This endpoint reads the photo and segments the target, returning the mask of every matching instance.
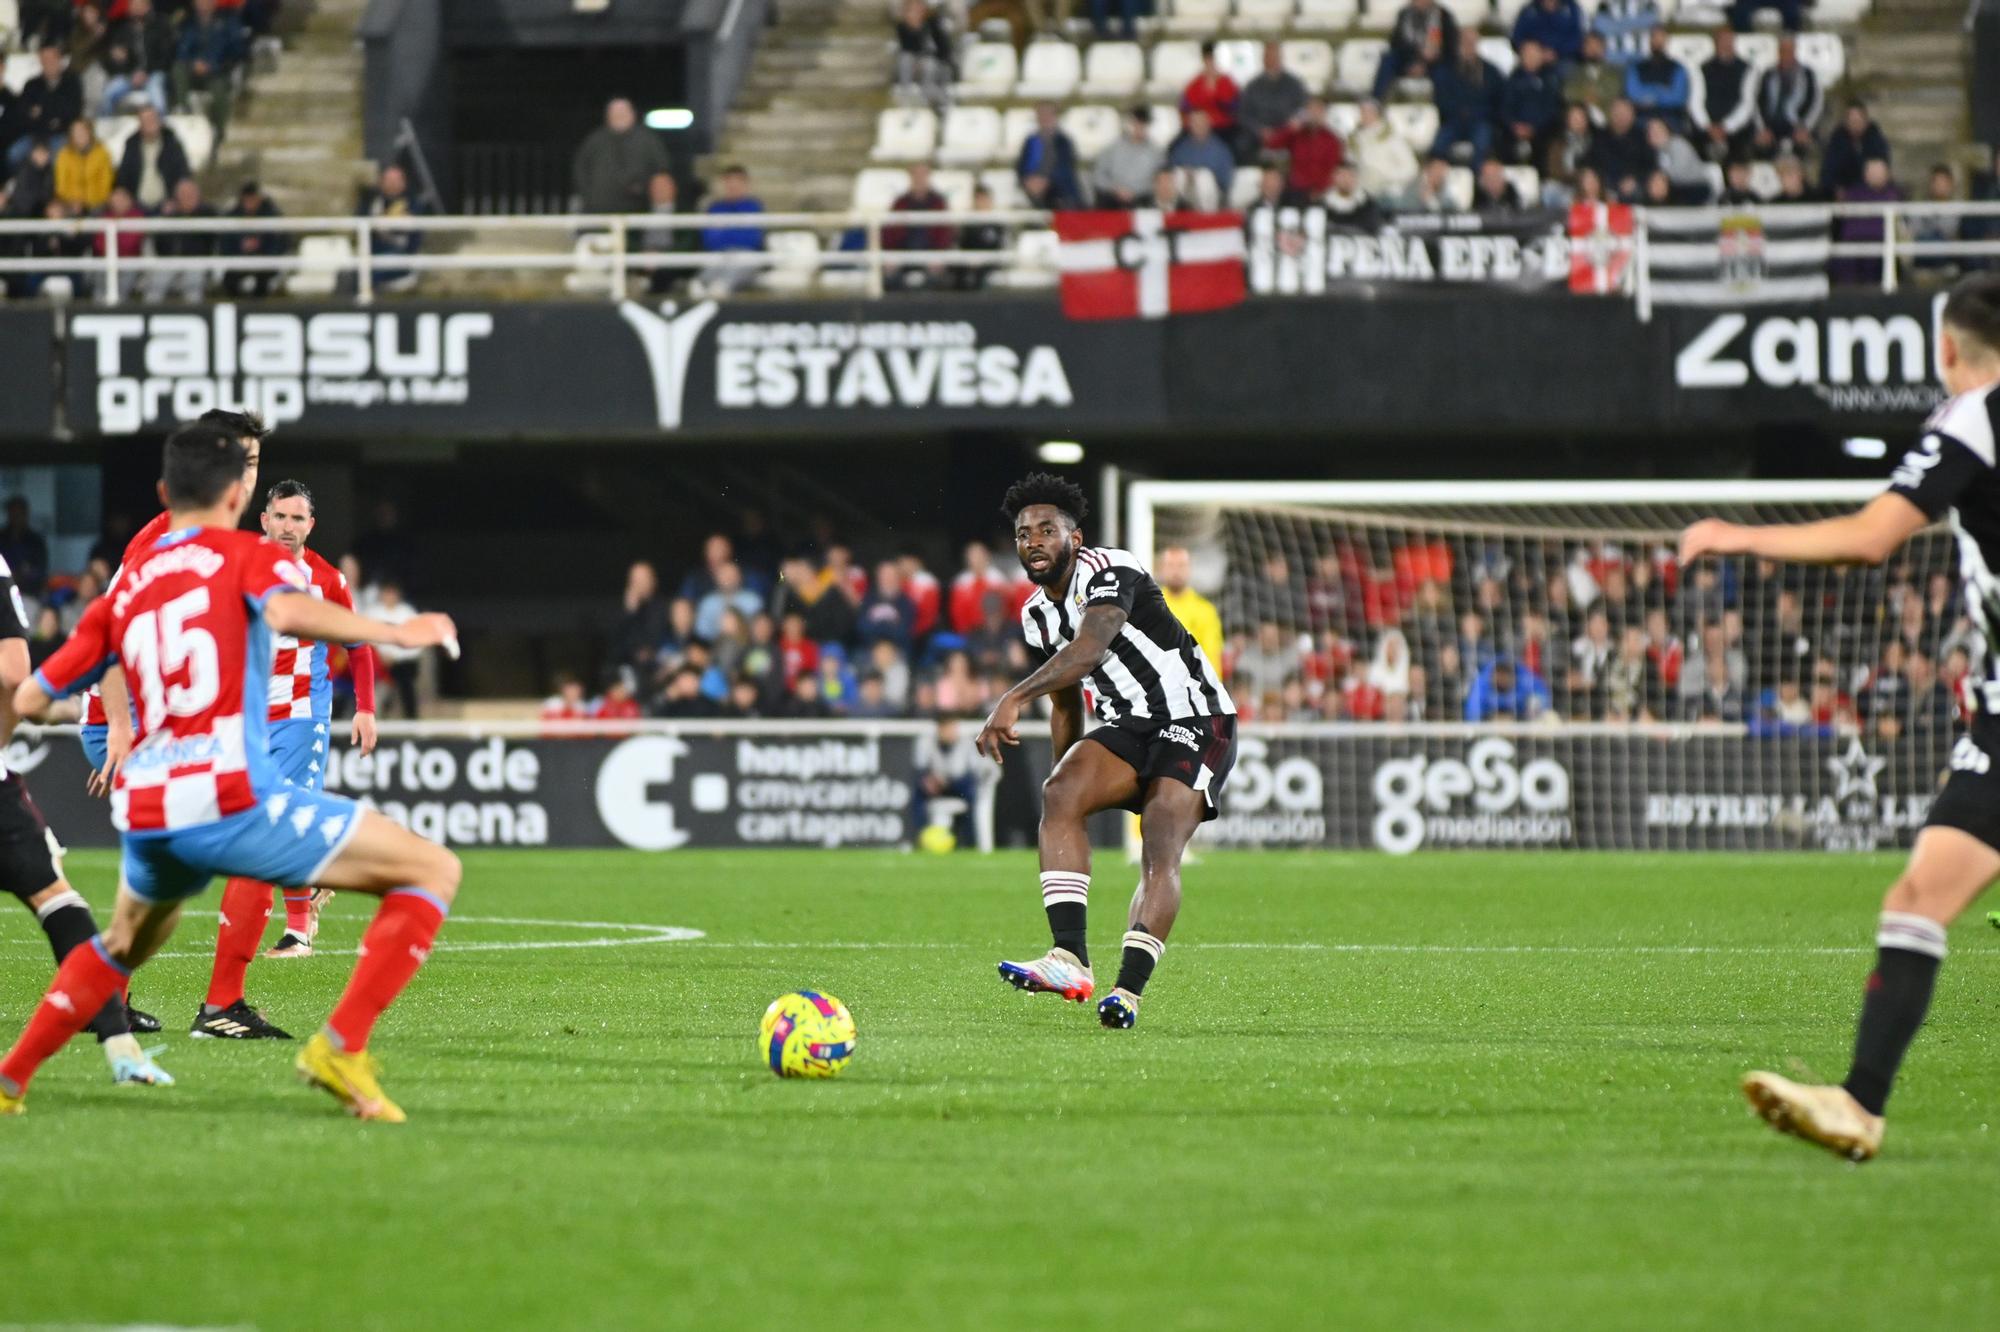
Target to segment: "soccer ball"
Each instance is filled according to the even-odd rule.
[[[839,1000],[809,990],[787,994],[769,1004],[760,1023],[759,1056],[777,1077],[827,1078],[837,1076],[851,1059],[856,1043],[856,1026],[846,1007]]]
[[[926,852],[936,854],[944,854],[953,851],[957,846],[956,838],[950,827],[943,825],[929,825],[922,829],[917,840],[919,847]]]

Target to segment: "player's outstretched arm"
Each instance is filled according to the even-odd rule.
[[[456,641],[457,632],[451,618],[440,613],[422,613],[398,626],[367,618],[345,608],[301,592],[277,592],[264,603],[264,620],[277,632],[303,638],[353,643],[364,642],[408,648],[424,648]]]
[[[1855,513],[1804,524],[1751,526],[1709,519],[1695,523],[1681,534],[1679,560],[1684,566],[1706,555],[1746,555],[1782,561],[1827,564],[1881,564],[1930,520],[1918,506],[1900,494],[1886,492]]]
[[[1002,747],[1019,745],[1017,723],[1025,704],[1042,695],[1076,690],[1100,662],[1127,621],[1127,612],[1114,604],[1103,604],[1090,607],[1083,613],[1074,640],[1006,693],[995,707],[976,740],[978,751],[1002,762]]]

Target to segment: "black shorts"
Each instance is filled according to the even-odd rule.
[[[1084,738],[1098,743],[1132,767],[1140,778],[1140,796],[1122,808],[1141,814],[1146,787],[1157,777],[1179,781],[1205,796],[1204,822],[1219,816],[1221,791],[1233,766],[1236,748],[1236,718],[1229,715],[1181,719],[1157,725],[1140,721],[1100,726]]]
[[[2000,851],[2000,717],[1977,716],[1969,733],[1959,739],[1950,753],[1948,780],[1931,805],[1925,826],[1948,827],[1963,831],[1990,847]]]
[[[24,902],[57,881],[60,875],[56,862],[60,847],[28,792],[24,779],[18,774],[10,774],[0,781],[0,889],[12,893]]]

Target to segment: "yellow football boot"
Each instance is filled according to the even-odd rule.
[[[406,1123],[406,1114],[383,1093],[377,1081],[377,1069],[374,1059],[364,1051],[350,1054],[336,1050],[323,1032],[314,1034],[306,1043],[295,1060],[295,1067],[302,1081],[327,1090],[356,1118],[389,1123]]]

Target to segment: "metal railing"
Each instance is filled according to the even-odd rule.
[[[1016,232],[1044,232],[1052,218],[1046,211],[1010,209],[981,211],[587,215],[208,218],[106,218],[0,220],[0,275],[72,275],[88,278],[97,299],[108,303],[130,295],[130,279],[144,274],[273,274],[283,276],[293,294],[329,295],[337,286],[365,303],[426,273],[560,274],[573,292],[624,299],[633,280],[660,272],[682,272],[712,279],[725,291],[780,272],[800,291],[829,274],[842,274],[841,293],[881,296],[901,269],[935,266],[978,268],[1007,276],[1008,285],[1050,285],[1059,271],[1054,238],[996,249],[904,249],[900,240],[908,231],[993,224]],[[1934,258],[2000,259],[2000,239],[1916,241],[1904,229],[1918,217],[1994,218],[2000,234],[2000,202],[1817,204],[1804,207],[1835,218],[1873,217],[1881,222],[1881,238],[1867,241],[1829,241],[1826,256],[1880,261],[1880,290],[1898,290],[1901,262]],[[235,235],[282,239],[285,253],[120,254],[121,241],[196,234],[219,246]],[[1642,318],[1650,317],[1653,301],[1647,210],[1637,209],[1629,245],[1633,278],[1627,288]],[[777,242],[761,250],[701,251],[664,238],[692,232],[690,246],[709,230],[760,230]],[[447,252],[374,252],[379,237],[422,237],[447,232],[460,246]],[[8,254],[23,241],[51,237],[92,249],[84,254]],[[1787,205],[1717,210],[1783,218]],[[542,248],[508,245],[508,237],[542,239]]]

